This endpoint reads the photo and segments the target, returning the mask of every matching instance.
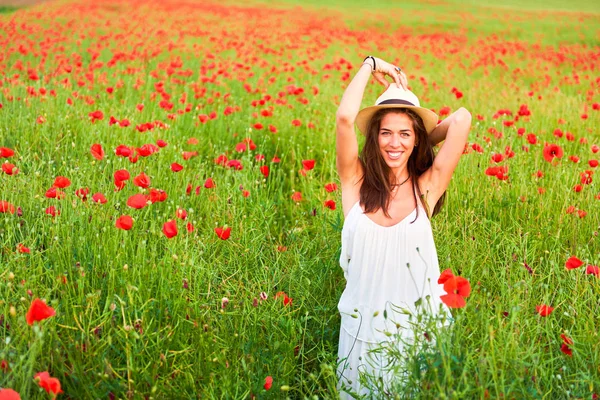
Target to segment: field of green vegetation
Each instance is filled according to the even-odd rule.
[[[335,113],[344,90],[366,55],[372,54],[404,68],[412,91],[442,118],[463,106],[474,116],[468,144],[447,192],[446,205],[432,222],[441,270],[448,269],[470,281],[472,292],[464,308],[453,310],[453,324],[432,342],[424,341],[396,359],[405,361],[407,385],[396,388],[389,398],[471,398],[596,399],[600,394],[600,213],[600,42],[600,6],[595,2],[508,2],[503,6],[482,6],[473,1],[382,2],[373,7],[362,1],[281,2],[121,1],[53,1],[22,9],[2,8],[0,15],[0,369],[0,399],[22,398],[111,399],[247,398],[337,398],[336,358],[340,319],[336,304],[346,284],[338,262],[343,215],[335,159]],[[362,106],[372,105],[383,88],[374,81],[367,88]]]

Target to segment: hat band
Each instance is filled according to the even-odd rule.
[[[405,100],[395,99],[391,99],[383,101],[380,103],[376,105],[396,104],[400,104],[414,106],[414,104]]]

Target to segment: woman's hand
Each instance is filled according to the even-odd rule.
[[[375,79],[380,83],[387,89],[390,84],[385,77],[387,75],[391,77],[396,83],[397,87],[401,87],[401,85],[404,90],[408,90],[408,85],[407,78],[404,72],[400,70],[395,66],[385,61],[375,57],[376,70],[372,72]]]

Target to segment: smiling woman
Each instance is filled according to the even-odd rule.
[[[439,212],[447,187],[465,146],[471,121],[469,112],[462,108],[438,125],[438,116],[431,110],[421,107],[418,98],[409,90],[406,75],[398,68],[380,59],[368,56],[345,92],[337,112],[337,167],[342,186],[342,199],[345,217],[342,233],[342,246],[340,261],[347,283],[338,305],[342,320],[338,350],[338,386],[344,398],[368,394],[369,390],[361,385],[361,375],[367,375],[383,381],[383,391],[387,392],[396,378],[390,371],[390,360],[375,349],[396,335],[402,338],[398,351],[402,352],[403,342],[411,342],[410,316],[422,311],[435,315],[447,314],[437,255],[429,218]],[[373,106],[358,111],[365,87],[371,73],[386,89]],[[354,129],[354,123],[367,136],[360,156]],[[444,144],[436,157],[432,147],[443,140]],[[385,75],[392,77],[396,83],[389,85]]]

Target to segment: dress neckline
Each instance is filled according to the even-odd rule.
[[[406,216],[400,221],[390,226],[385,226],[381,225],[374,221],[366,215],[361,205],[360,204],[360,200],[355,203],[354,207],[352,208],[358,207],[358,208],[361,212],[362,215],[374,225],[381,228],[385,229],[389,229],[394,228],[402,224],[417,211],[417,208],[421,206],[419,205],[418,205]],[[349,214],[347,215],[350,215],[350,211]]]
[[[403,224],[404,222],[416,212],[417,208],[416,206],[407,216],[406,215],[403,219],[396,223],[390,226],[385,226],[375,222],[370,217],[366,215],[362,209],[362,207],[360,207],[361,210],[364,217],[368,220],[374,225],[381,228],[386,229],[391,229]]]

